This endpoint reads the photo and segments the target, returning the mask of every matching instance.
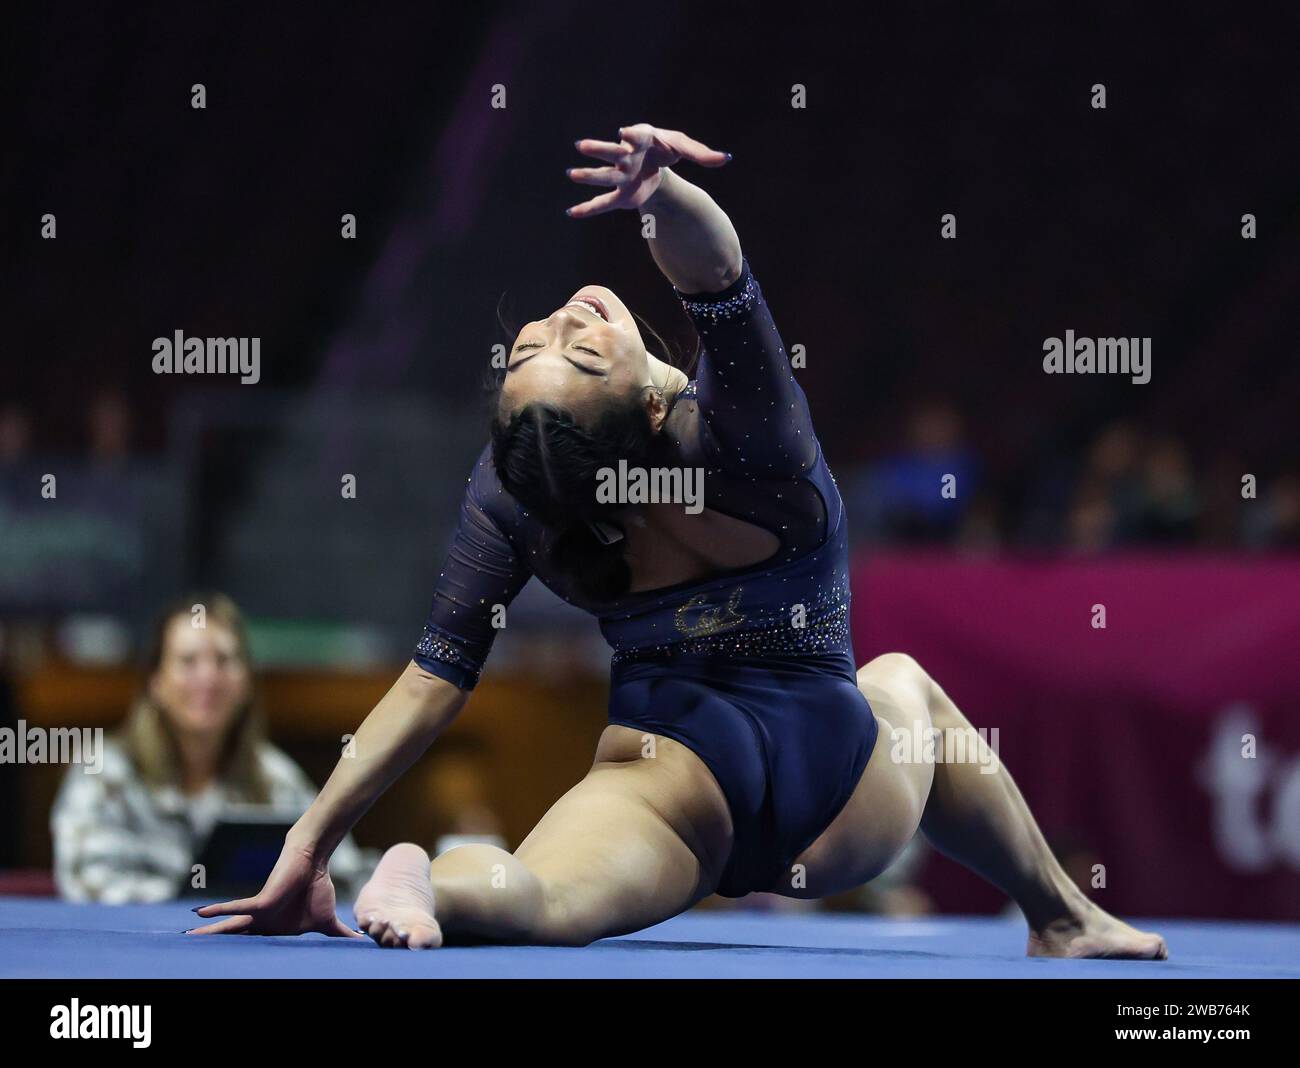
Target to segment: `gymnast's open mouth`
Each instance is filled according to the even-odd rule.
[[[576,306],[583,307],[597,315],[606,322],[610,322],[608,311],[603,303],[596,297],[589,295],[573,297],[565,306]]]

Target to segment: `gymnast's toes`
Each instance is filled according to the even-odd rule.
[[[442,944],[442,933],[434,914],[434,896],[429,874],[429,856],[418,846],[408,842],[389,848],[358,897],[353,909],[360,929],[385,948],[436,948]]]
[[[1030,931],[1027,955],[1050,957],[1143,960],[1168,960],[1167,943],[1163,937],[1154,933],[1140,931],[1093,906],[1084,918],[1073,918],[1049,924],[1040,931]]]

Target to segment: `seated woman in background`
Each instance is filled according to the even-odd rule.
[[[312,803],[318,789],[289,757],[269,743],[255,701],[252,671],[242,615],[230,599],[220,595],[189,597],[170,606],[156,624],[147,653],[145,684],[124,725],[104,739],[102,770],[95,775],[81,765],[71,767],[62,784],[51,815],[57,887],[64,898],[115,903],[164,901],[179,897],[192,887],[193,866],[206,839],[229,805],[262,805],[268,813],[284,811],[290,824]],[[331,874],[351,890],[361,886],[370,865],[349,839],[330,864]],[[192,608],[203,605],[202,624]]]

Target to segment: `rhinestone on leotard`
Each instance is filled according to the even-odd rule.
[[[438,661],[461,667],[472,673],[472,680],[476,685],[480,673],[479,669],[462,654],[458,648],[427,622],[416,646],[416,653],[427,659]]]
[[[758,295],[757,281],[749,274],[745,283],[736,294],[721,300],[712,301],[693,299],[679,292],[678,297],[684,309],[693,316],[701,318],[711,325],[745,314],[751,310]]]
[[[683,640],[647,646],[616,648],[611,659],[611,667],[647,660],[658,660],[678,655],[706,655],[724,658],[760,655],[803,655],[847,650],[849,640],[849,597],[846,585],[837,583],[821,596],[805,606],[804,626],[794,626],[790,620],[792,606],[785,606],[770,614],[765,625],[721,632]]]

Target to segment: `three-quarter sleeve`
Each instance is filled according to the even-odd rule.
[[[465,690],[474,689],[499,628],[493,624],[504,618],[504,609],[514,598],[532,574],[495,513],[502,507],[499,498],[504,494],[492,470],[489,446],[483,450],[468,480],[455,534],[434,590],[432,604],[412,659],[423,669]]]
[[[818,448],[806,396],[796,380],[784,345],[747,258],[743,258],[740,276],[724,290],[712,293],[687,294],[673,289],[698,332],[704,349],[696,379],[696,398],[708,432],[706,436],[719,464],[730,471],[756,478],[790,477],[805,473],[816,463]]]

